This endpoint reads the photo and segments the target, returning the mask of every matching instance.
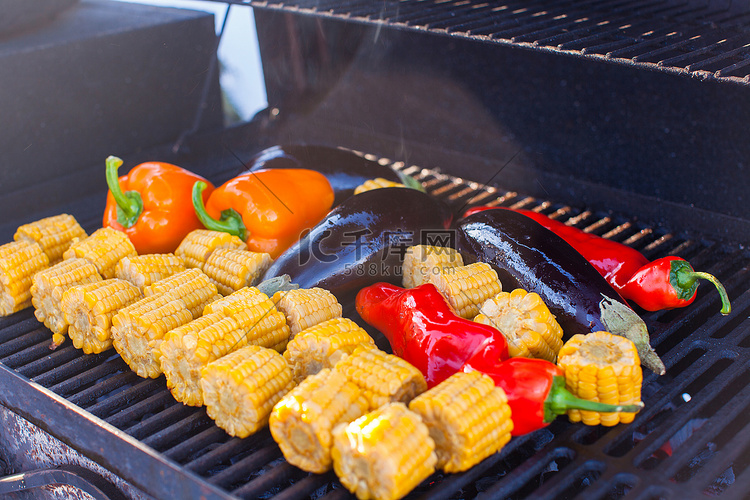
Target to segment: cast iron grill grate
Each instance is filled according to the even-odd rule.
[[[457,206],[484,204],[533,208],[595,233],[635,246],[650,258],[678,254],[723,281],[733,302],[733,314],[720,318],[718,297],[707,285],[700,286],[696,302],[689,308],[670,312],[644,313],[655,347],[669,369],[663,377],[645,373],[643,395],[646,406],[631,425],[610,428],[573,425],[560,417],[546,429],[513,440],[504,450],[461,475],[436,474],[417,488],[409,498],[522,498],[532,494],[540,498],[638,498],[716,496],[727,498],[743,496],[750,486],[750,387],[746,384],[750,370],[750,257],[741,247],[702,240],[639,224],[636,220],[585,211],[577,214],[572,208],[398,163],[393,166],[419,178],[430,192]],[[52,334],[37,322],[30,309],[0,320],[0,362],[11,370],[0,369],[0,382],[7,392],[23,393],[34,387],[29,380],[64,398],[63,404],[72,409],[68,423],[33,418],[37,410],[45,417],[54,396],[45,396],[34,402],[10,401],[10,396],[2,397],[5,404],[122,476],[156,497],[182,497],[185,491],[208,498],[352,498],[331,474],[309,475],[286,463],[267,430],[243,440],[232,438],[213,425],[203,409],[184,406],[171,397],[162,378],[148,381],[135,376],[114,351],[86,356],[67,343],[51,353],[48,348]],[[123,444],[116,452],[96,449],[91,437],[70,428],[94,425],[109,443]],[[146,485],[142,474],[165,478]],[[94,217],[83,224],[93,230],[98,222]],[[182,485],[166,473],[176,470]]]

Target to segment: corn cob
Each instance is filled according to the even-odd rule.
[[[535,293],[529,293],[520,288],[509,292],[501,292],[483,303],[479,313],[473,321],[493,326],[501,331],[508,341],[509,355],[513,357],[530,357],[544,359],[554,363],[558,352],[562,346],[562,329],[539,295]]]
[[[633,342],[625,338],[602,331],[598,331],[585,335],[575,335],[565,343],[558,354],[558,365],[564,370],[567,389],[579,398],[617,405],[639,404],[641,397],[642,372],[639,355]],[[613,426],[619,423],[631,423],[635,417],[635,413],[606,413],[581,410],[568,410],[569,420],[576,422],[581,421],[587,425],[596,425]]]
[[[115,278],[115,266],[122,258],[137,255],[135,248],[125,233],[106,227],[97,230],[89,236],[73,243],[63,254],[64,259],[76,257],[86,259],[96,266],[97,271],[104,279]]]
[[[72,286],[96,282],[102,280],[94,265],[85,259],[74,258],[64,260],[53,266],[36,273],[32,279],[32,285],[30,290],[36,318],[52,331],[53,335],[52,349],[63,343],[69,326],[60,307],[63,293]]]
[[[341,371],[346,377],[361,389],[369,404],[369,410],[376,409],[390,402],[401,402],[406,403],[427,389],[426,380],[419,370],[399,357],[374,348],[369,348],[365,346],[357,346],[352,353],[335,365],[334,369]]]
[[[173,254],[144,254],[146,255],[128,256],[121,259],[115,267],[115,277],[121,279],[128,281],[143,291],[145,287],[165,278],[186,270],[185,266],[181,259]]]
[[[14,235],[14,241],[32,241],[37,243],[48,257],[51,266],[63,260],[63,254],[74,241],[88,237],[85,230],[80,226],[74,217],[68,214],[60,214],[60,215],[44,218],[34,222],[19,226]]]
[[[257,284],[260,277],[271,264],[272,260],[270,254],[230,248],[218,248],[211,253],[202,269],[216,285],[221,295],[228,295],[244,287]]]
[[[434,443],[426,426],[418,415],[410,410],[402,403],[390,403],[347,424],[340,424],[334,428],[332,455],[334,469],[342,484],[360,500],[396,500],[403,497],[433,473],[437,462]]]
[[[427,426],[435,443],[438,460],[437,467],[449,473],[464,471],[498,451],[510,441],[513,424],[511,417],[511,410],[504,391],[495,385],[492,379],[478,371],[468,373],[458,372],[426,392],[418,396],[409,403],[409,409],[419,414]]]
[[[226,315],[236,313],[244,309],[270,300],[268,296],[255,287],[245,287],[227,296],[221,297],[214,301],[207,304],[203,311],[203,315],[220,312]]]
[[[458,315],[467,319],[474,318],[479,312],[480,306],[487,300],[502,291],[501,285],[496,272],[489,264],[477,262],[466,266],[459,266],[448,268],[441,272],[430,276],[429,280],[441,293],[448,301]]]
[[[166,335],[160,347],[160,358],[161,368],[167,379],[167,384],[175,399],[188,405],[199,406],[203,404],[203,396],[200,386],[201,370],[211,362],[248,345],[254,345],[279,351],[283,350],[288,342],[289,330],[285,323],[283,315],[275,309],[270,300],[263,294],[266,300],[242,307],[240,301],[230,302],[235,308],[219,308],[217,312],[213,312],[173,330]]]
[[[292,369],[295,383],[299,383],[307,377],[316,373],[324,368],[333,368],[339,361],[353,352],[356,347],[376,348],[375,343],[368,333],[353,321],[347,318],[334,318],[304,330],[291,340],[283,354]]]
[[[352,383],[339,371],[324,369],[314,375],[309,377],[288,393],[275,405],[269,420],[270,431],[288,462],[307,472],[322,473],[331,469],[332,430],[338,423],[348,423],[367,412],[368,404],[360,389]]]
[[[5,244],[0,246],[0,316],[6,316],[21,310],[32,305],[31,287],[33,275],[49,266],[49,259],[38,244],[32,241],[21,240]]]
[[[112,319],[112,336],[115,349],[135,373],[142,377],[157,378],[161,372],[160,363],[160,347],[163,339],[168,332],[191,321],[200,315],[207,303],[218,296],[215,285],[198,270],[188,270],[160,281],[145,289],[144,298],[120,310]],[[163,286],[168,279],[172,285]],[[193,275],[193,279],[184,279],[183,273],[189,278]]]
[[[70,325],[67,333],[76,348],[82,349],[85,354],[100,353],[112,347],[111,326],[111,319],[119,310],[142,298],[142,293],[135,285],[123,280],[115,278],[71,287],[62,295],[61,306],[66,322]]]
[[[300,289],[278,292],[273,296],[273,301],[284,314],[291,331],[291,338],[302,331],[325,321],[342,316],[342,307],[332,293],[322,288],[313,288],[309,289]]]
[[[417,245],[408,247],[404,256],[403,267],[403,286],[406,288],[413,288],[428,282],[431,276],[450,271],[448,269],[463,265],[463,260],[460,254],[453,248],[424,245]]]
[[[215,421],[216,425],[226,431],[229,435],[244,438],[266,425],[274,405],[293,388],[291,371],[281,355],[276,351],[253,345],[245,347],[208,364],[202,371],[200,382],[208,415]]]
[[[229,248],[247,250],[247,245],[238,237],[225,232],[208,230],[202,229],[198,229],[191,232],[184,238],[174,253],[183,259],[186,267],[202,269],[214,250],[221,248]]]
[[[402,183],[388,180],[384,178],[380,178],[368,179],[362,184],[356,187],[353,194],[360,194],[360,193],[376,189],[391,187],[407,187]]]

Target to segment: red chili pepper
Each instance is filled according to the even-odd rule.
[[[377,283],[360,290],[356,298],[356,310],[366,322],[383,333],[388,340],[394,353],[416,367],[424,374],[429,387],[436,385],[458,371],[469,361],[481,366],[497,364],[508,357],[507,343],[502,333],[493,327],[464,319],[456,315],[446,300],[433,285],[428,283],[412,289],[405,289],[386,283]]]
[[[613,405],[577,398],[565,388],[565,377],[562,369],[553,363],[539,359],[516,357],[499,363],[487,364],[472,360],[463,367],[464,371],[477,370],[491,377],[497,386],[503,389],[507,396],[514,425],[512,435],[517,436],[529,433],[547,426],[559,415],[565,414],[569,409],[576,409],[603,412],[638,412],[644,404],[630,405]]]
[[[650,262],[644,255],[631,247],[581,230],[552,219],[540,213],[522,209],[513,209],[533,219],[562,238],[589,261],[610,284],[626,299],[636,303],[645,310],[654,311],[684,307],[692,303],[695,299],[699,279],[707,279],[718,289],[722,303],[721,313],[727,315],[731,310],[731,305],[725,289],[715,277],[707,273],[695,271],[689,263],[680,257],[670,256]],[[467,210],[464,216],[485,210],[504,207],[493,207],[481,206]]]

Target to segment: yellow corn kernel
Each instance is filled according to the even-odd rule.
[[[274,405],[293,388],[291,371],[281,355],[274,350],[252,345],[243,348],[208,364],[202,371],[200,382],[208,416],[215,421],[216,425],[232,436],[243,438],[253,434],[266,425]]]
[[[158,281],[166,278],[175,274],[187,270],[182,259],[172,254],[144,254],[146,255],[128,256],[121,259],[115,267],[115,277],[121,279],[128,281],[139,288],[142,292],[148,286]]]
[[[84,353],[89,354],[102,352],[112,347],[111,324],[112,317],[121,309],[142,298],[142,293],[135,285],[123,280],[115,278],[71,287],[62,295],[61,306],[66,322],[70,325],[68,329],[68,335],[77,349],[82,349]]]
[[[633,342],[625,338],[602,331],[598,331],[585,335],[575,335],[563,345],[558,354],[558,365],[565,371],[566,388],[579,398],[616,405],[628,405],[639,404],[641,397],[642,371],[639,356]],[[613,426],[619,423],[631,423],[635,417],[635,413],[610,413],[581,410],[568,410],[569,420],[576,422],[581,421],[587,425],[596,425]]]
[[[38,244],[33,241],[22,240],[0,245],[0,316],[6,316],[21,310],[32,305],[31,287],[34,274],[49,267],[49,259]]]
[[[257,284],[259,279],[272,262],[270,254],[230,248],[217,248],[209,256],[202,269],[216,285],[221,295],[228,295],[242,288]]]
[[[464,471],[498,451],[510,441],[513,424],[511,417],[511,410],[504,391],[495,385],[492,379],[480,372],[475,371],[470,373],[458,372],[426,392],[418,396],[409,403],[409,409],[419,414],[427,426],[435,443],[438,460],[437,467],[449,473]]]
[[[322,288],[312,288],[310,289],[298,289],[276,292],[273,297],[274,302],[279,310],[283,312],[290,327],[292,338],[301,331],[328,320],[342,317],[342,307],[332,293]]]
[[[62,214],[45,218],[18,227],[14,235],[14,241],[32,241],[37,243],[48,257],[50,265],[54,265],[63,259],[63,254],[74,241],[88,237],[85,230],[80,226],[74,217],[68,214]]]
[[[409,247],[406,251],[402,268],[403,272],[403,286],[406,288],[413,288],[428,282],[431,276],[447,272],[452,268],[464,265],[461,255],[454,249],[447,247],[442,247],[426,245],[417,245]]]
[[[64,259],[76,257],[86,259],[96,266],[97,271],[104,279],[115,278],[115,266],[122,258],[137,255],[135,248],[125,233],[111,228],[106,227],[97,230],[89,236],[73,243],[63,254]]]
[[[489,264],[478,262],[465,266],[450,267],[437,274],[430,275],[429,282],[433,284],[448,301],[458,315],[467,319],[474,318],[479,312],[480,306],[488,299],[502,291],[500,282],[497,273]]]
[[[188,309],[194,318],[201,316],[206,305],[220,298],[218,291],[214,283],[201,271],[197,269],[188,269],[160,280],[144,288],[143,292],[145,297],[164,294],[170,294],[180,299]]]
[[[376,189],[391,187],[407,187],[403,184],[398,182],[388,180],[384,178],[376,178],[372,179],[368,179],[362,184],[356,187],[353,194],[360,194],[360,193]]]
[[[206,305],[202,314],[210,314],[216,312],[222,312],[225,314],[230,314],[235,313],[241,310],[254,305],[270,301],[269,297],[255,287],[245,287],[229,295],[222,297]]]
[[[555,362],[558,352],[562,346],[562,329],[539,295],[535,293],[529,293],[520,288],[509,292],[501,292],[483,303],[474,321],[493,326],[502,332],[508,342],[509,356],[514,357],[526,357],[544,359],[551,362]]]
[[[288,462],[307,472],[322,473],[331,469],[332,430],[338,423],[348,423],[367,412],[368,404],[360,389],[352,383],[339,371],[324,369],[314,375],[309,377],[288,393],[275,405],[269,420],[270,431]]]
[[[406,403],[427,389],[425,378],[417,368],[397,356],[386,353],[376,348],[357,346],[352,353],[335,365],[334,369],[341,371],[346,377],[361,389],[368,401],[370,411],[390,402],[401,402]]]
[[[63,294],[72,286],[90,283],[102,280],[94,265],[85,259],[74,258],[64,260],[53,266],[36,273],[32,279],[32,285],[30,290],[36,318],[53,332],[53,348],[63,343],[69,326],[60,307]]]
[[[333,467],[342,484],[360,500],[396,500],[403,497],[433,473],[437,462],[434,443],[426,426],[418,415],[410,410],[402,403],[390,403],[347,424],[340,424],[334,428],[332,455]]]
[[[174,253],[178,256],[181,257],[188,268],[197,268],[201,269],[211,255],[213,251],[219,248],[229,248],[247,250],[247,245],[238,237],[225,232],[201,229],[190,232],[182,241]]]
[[[324,368],[333,368],[339,361],[353,352],[355,348],[362,346],[376,349],[374,341],[364,329],[348,318],[334,318],[304,330],[294,337],[289,343],[283,354],[292,369],[295,383],[299,383],[307,377],[316,373]]]

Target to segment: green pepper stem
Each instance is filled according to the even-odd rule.
[[[678,283],[686,288],[690,288],[698,279],[704,279],[710,281],[716,288],[720,295],[721,301],[722,303],[721,314],[726,315],[731,312],[731,305],[725,288],[716,277],[708,273],[695,271],[687,268],[681,268],[677,270],[676,275]]]
[[[292,290],[299,289],[299,285],[291,282],[291,277],[287,274],[268,279],[258,284],[256,288],[271,298],[278,291],[284,292]]]
[[[143,211],[143,204],[141,196],[138,192],[134,191],[123,192],[119,184],[118,169],[124,163],[120,158],[113,156],[109,156],[105,162],[106,166],[105,175],[109,190],[112,194],[117,206],[117,220],[123,227],[128,228],[134,225]]]
[[[553,383],[545,403],[545,422],[549,424],[557,415],[561,415],[572,409],[602,412],[619,412],[634,413],[640,411],[644,406],[642,402],[630,405],[614,405],[587,400],[576,397],[565,388],[565,378],[561,376],[554,376]]]
[[[206,229],[225,232],[237,236],[245,241],[247,237],[247,231],[240,214],[235,209],[229,209],[222,211],[220,220],[213,219],[207,212],[203,200],[202,193],[208,185],[202,181],[198,181],[193,185],[192,196],[192,201],[196,215]]]

